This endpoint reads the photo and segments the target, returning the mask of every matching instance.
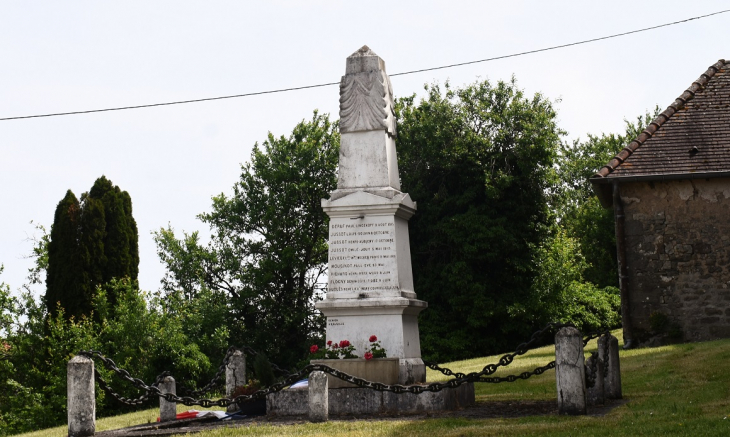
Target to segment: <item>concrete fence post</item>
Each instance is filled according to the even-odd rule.
[[[246,361],[245,354],[240,350],[236,350],[232,355],[226,367],[226,397],[230,398],[235,391],[236,387],[245,385],[247,384],[246,377]],[[232,404],[227,409],[228,412],[238,411],[239,407],[237,404]]]
[[[68,362],[67,369],[67,400],[68,422],[68,433],[69,437],[93,436],[95,433],[95,405],[94,362],[88,357],[77,355]]]
[[[169,402],[162,397],[159,398],[160,406],[160,422],[164,422],[176,420],[177,412],[177,406],[175,402]],[[168,376],[163,379],[158,388],[163,393],[169,393],[176,394],[176,384],[175,380],[172,376]]]
[[[556,371],[556,379],[559,414],[586,415],[586,395],[585,372],[582,337],[580,331],[573,327],[566,327],[559,330],[555,337]]]
[[[603,358],[605,369],[605,395],[606,399],[622,399],[622,392],[618,340],[615,336],[609,336],[602,336],[599,340],[599,357]],[[608,356],[603,357],[606,351],[605,346],[606,340],[608,343]]]
[[[308,392],[309,410],[308,417],[311,422],[324,422],[328,421],[328,379],[326,374],[320,371],[310,372],[308,383]]]
[[[605,403],[604,376],[604,361],[597,355],[593,355],[586,360],[586,372],[595,373],[595,379],[592,387],[587,387],[587,405],[593,406],[596,405],[601,405]]]

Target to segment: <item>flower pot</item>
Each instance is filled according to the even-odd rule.
[[[379,382],[385,384],[397,384],[399,379],[399,358],[379,358],[368,360],[361,358],[353,359],[336,359],[312,360],[311,364],[323,364],[351,375],[373,382]],[[356,385],[348,383],[338,378],[328,375],[328,388],[358,387]]]

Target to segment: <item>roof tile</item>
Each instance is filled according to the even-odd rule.
[[[730,62],[721,59],[711,66],[640,134],[623,149],[606,165],[596,173],[595,178],[606,178],[632,176],[641,176],[722,171],[730,170]]]

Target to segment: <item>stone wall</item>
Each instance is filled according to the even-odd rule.
[[[660,182],[621,183],[621,196],[625,210],[626,247],[629,281],[630,313],[636,339],[643,343],[651,338],[696,341],[730,336],[730,179],[719,178]]]

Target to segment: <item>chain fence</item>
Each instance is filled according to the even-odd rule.
[[[508,366],[517,357],[542,344],[545,335],[572,324],[551,323],[532,335],[529,341],[519,345],[514,352],[503,355],[498,362],[484,366],[481,371],[468,373],[456,372],[434,363],[426,364],[429,368],[455,378],[445,382],[435,382],[430,384],[406,385],[396,384],[392,385],[370,381],[351,375],[323,364],[309,364],[297,371],[290,373],[272,363],[272,367],[278,374],[285,375],[282,381],[248,395],[241,395],[234,398],[221,398],[215,400],[197,397],[210,391],[217,385],[235,351],[241,350],[252,356],[257,356],[256,351],[246,346],[239,348],[233,347],[229,348],[218,370],[209,383],[199,390],[185,390],[185,395],[181,396],[171,393],[163,393],[158,387],[160,383],[170,372],[165,372],[157,376],[155,382],[149,385],[140,379],[132,376],[128,371],[117,366],[115,362],[98,351],[80,351],[79,355],[98,360],[107,368],[124,380],[146,393],[138,398],[128,398],[117,394],[95,369],[95,375],[100,387],[121,403],[129,405],[138,405],[153,397],[162,398],[169,402],[179,403],[189,406],[199,406],[205,408],[216,407],[227,407],[234,404],[242,404],[259,399],[264,399],[266,395],[277,392],[308,376],[312,371],[320,371],[358,387],[384,392],[420,394],[426,392],[438,392],[445,389],[452,389],[470,382],[494,383],[511,382],[527,379],[535,375],[542,375],[545,371],[555,368],[555,361],[517,375],[499,376],[491,376],[501,367]],[[591,340],[606,334],[608,330],[589,334],[583,340],[584,347]]]

